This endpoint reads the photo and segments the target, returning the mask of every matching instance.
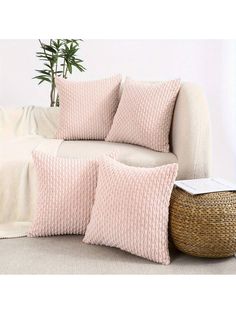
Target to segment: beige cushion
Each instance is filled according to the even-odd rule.
[[[64,141],[61,145],[58,151],[58,156],[65,157],[69,157],[82,158],[91,156],[95,157],[105,153],[110,153],[117,149],[118,155],[117,159],[122,162],[128,165],[134,166],[147,167],[152,167],[159,166],[171,163],[176,163],[178,158],[172,153],[163,153],[154,151],[150,149],[135,145],[122,143],[113,143],[102,141]]]

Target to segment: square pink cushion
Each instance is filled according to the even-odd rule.
[[[59,120],[59,124],[56,137],[59,139],[69,139],[73,140],[78,139],[87,140],[91,139],[96,140],[104,140],[110,130],[114,115],[117,109],[119,101],[119,92],[121,79],[121,75],[117,75],[110,78],[92,81],[84,81],[76,82],[57,77],[56,80],[56,86],[58,91],[60,107]]]
[[[100,158],[92,159],[84,159],[84,160],[50,156],[41,152],[34,151],[33,154],[33,159],[36,170],[38,185],[38,198],[36,211],[34,219],[28,234],[31,237],[70,234],[84,234],[90,219],[90,215],[94,200],[99,162]]]
[[[83,241],[86,243],[116,247],[139,256],[143,257],[158,263],[169,264],[170,260],[168,246],[168,227],[169,205],[170,198],[177,172],[178,164],[171,164],[154,168],[141,168],[124,165],[109,158],[105,158],[100,164],[95,200],[91,215],[91,219],[88,225]]]
[[[163,82],[140,82],[127,79],[125,83],[121,98],[111,129],[106,138],[106,141],[130,143],[150,148],[157,151],[164,152],[169,152],[169,135],[174,107],[180,87],[180,79]]]

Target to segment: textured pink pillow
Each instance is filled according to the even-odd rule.
[[[109,78],[93,81],[83,81],[77,82],[71,81],[61,78],[56,77],[56,85],[59,95],[60,108],[59,125],[56,136],[60,139],[69,139],[73,140],[78,139],[85,139],[104,140],[110,130],[113,118],[119,102],[119,92],[121,79],[121,75],[117,75]]]
[[[140,168],[127,166],[120,163],[109,158],[105,158],[100,164],[95,200],[91,215],[91,219],[88,225],[83,241],[86,243],[116,247],[134,254],[162,264],[169,264],[170,260],[168,248],[168,226],[169,202],[174,182],[177,172],[177,164],[171,164],[154,168]]]
[[[106,141],[117,142],[122,142],[134,144],[147,147],[160,152],[169,152],[169,135],[173,112],[174,107],[177,95],[180,88],[180,79],[163,82],[139,82],[128,79],[125,83],[119,106],[115,115],[111,129],[106,138]]]
[[[33,152],[33,159],[36,170],[38,181],[38,198],[37,209],[35,214],[35,218],[28,234],[29,237],[69,234],[84,234],[90,219],[90,215],[94,200],[97,178],[98,167],[100,158],[85,160],[74,159],[52,156],[39,152]]]

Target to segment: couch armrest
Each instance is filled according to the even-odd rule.
[[[39,135],[48,138],[55,138],[55,135],[58,123],[59,117],[59,107],[52,107],[54,108],[27,106],[29,107],[16,107],[18,108],[10,107],[11,108],[4,107],[0,107],[0,139],[4,138],[13,137],[32,135]]]
[[[183,83],[178,96],[173,117],[171,133],[171,151],[177,156],[179,165],[179,172],[178,179],[188,179],[208,177],[210,175],[211,161],[211,150],[210,127],[210,121],[206,99],[200,87],[191,83]]]

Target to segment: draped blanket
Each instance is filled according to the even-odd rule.
[[[51,154],[56,155],[59,147],[62,141],[54,139],[57,122],[57,113],[51,111],[47,108],[39,110],[33,107],[29,107],[14,109],[7,109],[0,107],[0,238],[4,238],[20,236],[24,236],[27,231],[34,214],[35,210],[37,195],[37,185],[36,176],[32,160],[32,150],[39,150]]]

